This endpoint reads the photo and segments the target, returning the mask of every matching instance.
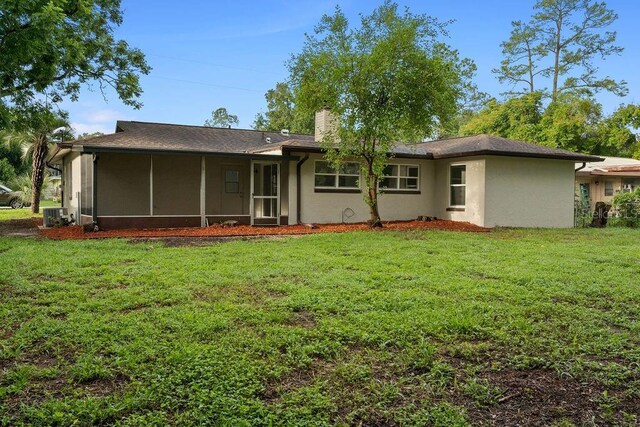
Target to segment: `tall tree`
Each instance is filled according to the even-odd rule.
[[[15,132],[12,136],[26,148],[27,157],[31,158],[31,185],[32,191],[31,208],[33,213],[38,213],[41,194],[45,173],[46,160],[50,148],[55,141],[52,132],[58,128],[68,126],[68,118],[66,113],[52,110],[46,105],[39,103],[35,103],[21,109],[17,115],[18,119],[15,124]],[[64,130],[67,136],[69,131]]]
[[[446,24],[426,15],[414,15],[407,9],[401,14],[396,4],[386,1],[368,16],[362,16],[360,27],[352,27],[338,6],[332,16],[324,15],[313,34],[308,35],[301,53],[293,56],[289,64],[295,101],[303,110],[314,111],[328,105],[337,118],[338,124],[334,132],[329,132],[321,142],[326,151],[326,156],[337,168],[345,159],[355,159],[360,162],[364,175],[364,198],[370,209],[370,226],[381,226],[381,220],[378,207],[378,185],[394,144],[418,142],[435,133],[441,125],[454,119],[462,103],[466,85],[474,70],[474,64],[468,60],[461,60],[457,53],[439,39],[446,34]]]
[[[238,125],[239,121],[238,116],[229,113],[226,108],[220,107],[213,111],[212,112],[211,117],[204,122],[204,126],[211,127],[222,127],[229,128],[233,125]]]
[[[622,48],[616,45],[616,32],[607,30],[617,19],[617,14],[608,8],[605,3],[592,0],[539,0],[534,7],[534,14],[529,24],[514,21],[511,37],[502,44],[504,57],[499,69],[494,70],[500,81],[513,84],[526,83],[530,92],[535,91],[549,91],[552,101],[556,101],[561,93],[576,92],[586,95],[605,90],[621,96],[627,93],[626,82],[600,76],[596,61],[623,52]],[[534,78],[539,75],[550,80],[550,85],[534,85]]]
[[[512,31],[509,39],[501,44],[503,57],[500,68],[494,69],[491,71],[499,76],[498,78],[501,83],[510,83],[514,88],[508,92],[509,94],[534,93],[536,90],[535,80],[538,75],[544,71],[539,68],[539,61],[545,54],[539,39],[540,35],[539,30],[534,24],[526,24],[520,21],[514,21],[512,24]],[[516,85],[525,84],[524,88],[519,90]]]
[[[593,62],[597,56],[604,58],[610,55],[622,53],[623,49],[615,44],[617,32],[603,31],[618,18],[616,13],[606,7],[606,3],[590,0],[540,0],[535,7],[537,11],[533,19],[540,28],[544,50],[553,57],[553,65],[545,72],[552,77],[551,98],[556,101],[560,92],[577,90],[590,91],[607,90],[619,95],[626,94],[626,82],[617,82],[608,77],[598,78],[598,69]],[[566,77],[561,85],[560,77]]]
[[[15,105],[29,103],[39,94],[46,93],[54,103],[67,96],[74,100],[78,97],[82,84],[96,82],[102,91],[108,87],[113,88],[123,102],[136,108],[142,106],[138,100],[142,91],[139,81],[139,74],[147,74],[150,70],[141,51],[114,37],[114,31],[122,22],[121,0],[34,0],[28,1],[0,0],[0,91],[0,102],[8,101]]]
[[[257,114],[253,125],[254,129],[266,131],[279,131],[283,129],[288,129],[294,133],[312,133],[314,129],[313,116],[312,112],[301,111],[294,102],[295,96],[286,82],[279,82],[274,89],[270,89],[266,92],[265,97],[267,104],[267,112]]]

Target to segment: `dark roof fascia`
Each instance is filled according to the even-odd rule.
[[[575,154],[566,154],[568,155],[558,154],[530,153],[522,153],[488,150],[479,150],[475,151],[472,151],[460,153],[440,155],[434,154],[433,159],[442,159],[457,158],[477,156],[498,156],[509,157],[532,158],[563,160],[578,162],[579,161],[595,162],[604,161],[604,159],[596,156]]]
[[[301,147],[289,146],[282,147],[283,154],[285,151],[288,152],[319,153],[321,154],[326,152],[326,150],[322,148],[310,147]],[[389,153],[388,156],[392,158],[409,158],[420,159],[433,160],[433,155],[429,154],[421,155],[423,154],[400,153]]]
[[[299,160],[298,156],[282,155],[256,154],[248,153],[222,152],[216,152],[193,150],[167,150],[145,149],[129,149],[109,147],[83,146],[74,145],[74,151],[78,151],[86,153],[106,153],[129,154],[145,154],[168,155],[196,155],[214,157],[221,157],[244,158],[259,160],[268,160],[272,159],[281,160]]]

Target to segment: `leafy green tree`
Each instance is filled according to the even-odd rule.
[[[602,105],[591,97],[585,97],[575,93],[561,94],[557,100],[544,107],[542,103],[542,93],[535,93],[509,99],[503,102],[492,100],[481,111],[474,113],[460,129],[460,135],[489,134],[575,151],[608,156],[629,156],[640,157],[640,148],[637,131],[640,127],[640,107],[632,104],[622,106],[609,116],[603,114]]]
[[[15,123],[15,129],[12,137],[26,149],[26,157],[31,158],[31,208],[33,213],[39,213],[39,204],[46,172],[46,160],[47,156],[56,136],[52,134],[58,128],[64,128],[68,126],[68,118],[66,112],[56,111],[41,103],[35,103],[22,108],[17,115],[18,119]],[[66,139],[72,137],[66,129]]]
[[[239,121],[238,116],[229,113],[226,108],[220,107],[212,112],[212,117],[205,121],[204,126],[211,127],[220,127],[229,128],[233,125],[238,125]]]
[[[617,14],[608,8],[605,3],[592,0],[539,0],[534,7],[535,12],[530,22],[525,25],[518,21],[513,23],[513,29],[509,40],[502,44],[505,57],[499,69],[495,70],[500,81],[513,84],[526,83],[530,92],[535,90],[546,91],[548,87],[541,85],[534,86],[534,77],[540,75],[551,80],[550,94],[552,101],[556,101],[561,93],[576,92],[589,96],[600,90],[606,90],[621,96],[627,93],[626,83],[622,81],[618,82],[611,78],[599,76],[598,69],[594,63],[596,59],[622,53],[623,49],[615,44],[617,32],[605,30],[617,20]]]
[[[362,16],[360,27],[350,27],[348,20],[338,6],[332,16],[324,15],[313,34],[308,36],[301,53],[293,56],[289,64],[294,101],[302,110],[310,113],[328,105],[337,118],[335,132],[328,132],[321,144],[326,150],[326,156],[337,167],[345,159],[357,159],[364,170],[365,200],[370,209],[370,226],[381,226],[381,220],[378,208],[378,184],[389,157],[389,153],[395,144],[418,142],[435,133],[441,125],[455,119],[463,101],[465,89],[474,70],[474,64],[468,60],[461,60],[457,53],[439,39],[445,34],[446,25],[431,17],[411,14],[408,9],[399,14],[397,4],[386,1],[368,16]]]
[[[100,132],[96,132],[90,133],[86,132],[81,134],[76,137],[77,140],[85,140],[104,135],[104,133]]]
[[[640,129],[640,105],[629,104],[622,105],[608,117],[603,120],[599,125],[597,139],[600,143],[593,154],[615,155],[640,159],[640,136],[638,132]]]
[[[583,97],[572,93],[565,93],[558,96],[556,101],[551,102],[545,110],[539,126],[540,130],[539,141],[544,145],[580,152],[604,154],[598,148],[600,142],[597,137],[599,123],[603,120],[602,106],[592,98]]]
[[[543,116],[542,95],[539,91],[522,96],[511,98],[504,102],[499,102],[494,99],[490,100],[484,109],[472,115],[460,129],[460,135],[488,134],[535,143],[541,143],[539,132],[539,127]]]
[[[287,83],[279,82],[274,89],[269,89],[265,95],[267,103],[267,112],[257,114],[253,125],[254,129],[266,131],[279,131],[283,129],[288,129],[294,133],[313,133],[314,127],[313,114],[305,111],[300,111],[294,102],[295,96]]]
[[[51,101],[56,102],[66,97],[76,100],[83,83],[97,82],[99,89],[113,88],[123,102],[136,108],[142,106],[138,100],[142,91],[139,81],[139,74],[147,74],[150,70],[141,51],[114,37],[114,31],[122,22],[121,0],[32,0],[28,1],[0,0],[0,91],[0,102],[9,102],[14,105],[31,103],[40,94],[46,93]]]
[[[16,171],[14,167],[7,158],[0,157],[0,184],[8,185],[9,187],[13,183],[17,176]]]
[[[0,182],[7,183],[11,181],[6,174],[10,175],[14,177],[27,171],[27,167],[24,159],[24,155],[22,147],[19,141],[12,137],[12,133],[8,131],[0,131],[0,161],[4,162],[3,170],[5,171],[4,174],[0,175]]]

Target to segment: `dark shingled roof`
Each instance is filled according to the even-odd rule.
[[[85,151],[116,150],[130,150],[208,153],[258,154],[281,149],[283,153],[301,151],[321,152],[322,148],[314,139],[313,135],[295,134],[283,134],[276,132],[265,132],[253,130],[234,129],[127,121],[117,121],[116,133],[84,140],[75,141],[69,145],[80,147]],[[482,155],[494,155],[542,158],[598,162],[602,158],[488,135],[477,135],[395,146],[392,154],[401,157],[417,157],[431,159],[440,159]]]
[[[286,135],[276,132],[265,132],[253,130],[218,128],[183,125],[152,123],[131,121],[118,121],[116,127],[116,133],[84,140],[74,141],[72,145],[81,146],[87,151],[91,151],[95,149],[173,151],[204,153],[245,153],[251,149],[264,146],[268,147],[283,141],[294,138],[313,142],[313,136],[294,134]],[[270,137],[271,145],[266,141]]]
[[[432,154],[434,159],[460,157],[478,155],[495,155],[542,158],[561,159],[579,161],[602,161],[603,159],[599,157],[529,143],[500,137],[482,134],[480,135],[452,138],[423,143],[418,145]]]

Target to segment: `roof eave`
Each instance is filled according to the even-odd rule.
[[[640,171],[635,171],[624,172],[614,171],[610,172],[606,171],[592,171],[589,175],[596,176],[610,176],[631,177],[640,177]]]
[[[284,160],[298,160],[297,156],[251,153],[229,152],[222,152],[195,150],[177,150],[155,149],[131,148],[107,147],[73,145],[75,150],[85,153],[106,153],[129,154],[145,154],[168,155],[197,155],[213,157],[224,157],[245,158],[263,160],[273,159]]]
[[[471,151],[459,153],[439,155],[440,154],[434,154],[434,159],[439,159],[456,158],[478,156],[500,156],[513,157],[536,158],[548,159],[565,160],[577,162],[599,162],[605,159],[596,156],[576,154],[566,154],[534,153],[520,153],[507,151],[491,150],[477,150],[475,151]]]
[[[286,152],[320,153],[326,152],[327,150],[320,147],[305,147],[287,146],[283,146],[282,148],[283,154],[286,150]],[[404,153],[388,153],[388,155],[393,157],[400,158],[411,158],[433,160],[434,158],[432,154]]]

